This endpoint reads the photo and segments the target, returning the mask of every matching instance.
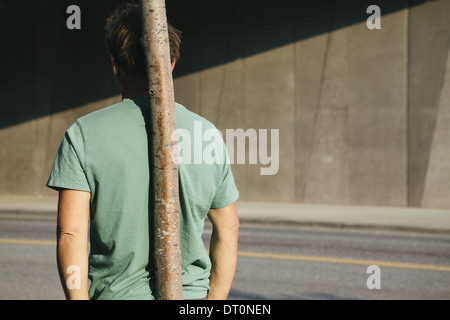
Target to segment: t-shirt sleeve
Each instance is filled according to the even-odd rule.
[[[81,131],[76,121],[66,132],[59,148],[48,180],[46,186],[56,190],[63,189],[70,189],[91,192],[83,167],[84,159],[84,145]]]
[[[237,201],[239,197],[239,192],[236,186],[232,172],[230,164],[229,157],[226,147],[222,140],[223,147],[224,153],[223,151],[224,158],[222,170],[222,177],[221,182],[213,199],[211,206],[211,208],[222,208],[230,205]]]

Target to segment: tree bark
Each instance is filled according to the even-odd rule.
[[[172,155],[177,153],[177,141],[171,137],[176,131],[175,114],[175,106],[167,20],[165,4],[165,0],[141,0],[142,22],[143,27],[142,42],[145,53],[147,68],[148,94],[150,102],[151,145],[152,151],[152,180],[154,199],[154,246],[157,294],[155,299],[164,300],[182,300],[181,256],[178,207],[178,164],[172,159]]]

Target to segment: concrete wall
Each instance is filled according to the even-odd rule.
[[[234,171],[244,199],[316,203],[370,205],[448,207],[450,203],[448,183],[448,157],[450,146],[445,138],[437,139],[440,130],[445,137],[446,117],[444,74],[447,60],[450,31],[446,26],[450,12],[450,1],[417,2],[405,1],[379,1],[382,14],[380,30],[369,30],[366,25],[368,1],[311,1],[295,2],[281,1],[279,5],[256,9],[256,2],[229,3],[229,9],[221,8],[238,22],[227,30],[228,37],[220,52],[232,51],[228,59],[224,53],[223,64],[213,67],[206,66],[199,71],[176,79],[178,99],[217,123],[220,128],[280,128],[280,170],[276,176],[260,176],[256,165],[235,165]],[[210,57],[218,46],[209,40],[224,30],[224,23],[218,27],[207,17],[201,15],[198,29],[202,31],[196,39],[196,63],[201,65],[203,57]],[[280,43],[278,47],[254,53],[255,42]]]
[[[450,130],[450,73],[448,69],[450,30],[447,25],[450,14],[450,1],[377,1],[381,11],[381,30],[369,30],[366,25],[368,1],[355,0],[339,1],[255,1],[168,1],[169,18],[184,32],[182,58],[174,71],[176,100],[215,123],[219,129],[279,129],[279,169],[276,175],[260,175],[261,164],[233,164],[233,170],[242,200],[392,206],[450,207]],[[18,27],[18,33],[33,30],[34,42],[20,44],[20,49],[9,50],[6,59],[24,63],[9,65],[1,83],[0,152],[0,195],[52,195],[44,186],[54,156],[65,129],[79,116],[108,105],[118,100],[102,41],[102,24],[112,6],[94,6],[89,1],[79,1],[83,16],[82,29],[76,32],[65,30],[65,9],[70,3],[62,1],[58,5],[33,7],[41,13]],[[7,20],[14,8],[5,3],[0,8],[1,20]],[[30,62],[25,52],[34,52]]]
[[[106,105],[118,91],[112,78],[108,58],[102,38],[104,21],[113,6],[88,6],[89,1],[79,2],[80,8],[90,8],[82,11],[82,30],[71,31],[66,28],[66,8],[73,2],[65,1],[0,1],[0,26],[2,43],[0,53],[0,60],[2,64],[0,82],[0,195],[29,195],[34,196],[55,195],[44,187],[55,155],[64,132],[76,118]]]

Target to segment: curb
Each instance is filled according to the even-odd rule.
[[[360,230],[389,231],[423,233],[445,235],[450,235],[450,209],[437,209],[390,207],[351,206],[337,205],[316,205],[293,203],[268,203],[238,201],[237,206],[239,219],[242,224],[276,225],[323,228],[341,230]],[[0,197],[0,219],[18,219],[56,221],[57,217],[57,198],[38,199],[30,197]]]
[[[282,226],[305,227],[329,229],[344,230],[365,230],[380,231],[397,232],[418,233],[444,235],[450,235],[450,229],[443,229],[422,227],[376,224],[358,224],[346,222],[335,222],[313,221],[285,220],[261,219],[256,219],[241,217],[240,218],[241,225],[248,224],[263,225],[272,226],[277,225]]]

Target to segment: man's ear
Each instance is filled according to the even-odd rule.
[[[113,56],[110,57],[113,70],[113,72],[114,76],[118,76],[119,71]]]
[[[173,72],[175,65],[176,61],[173,61],[171,64],[171,69]]]

